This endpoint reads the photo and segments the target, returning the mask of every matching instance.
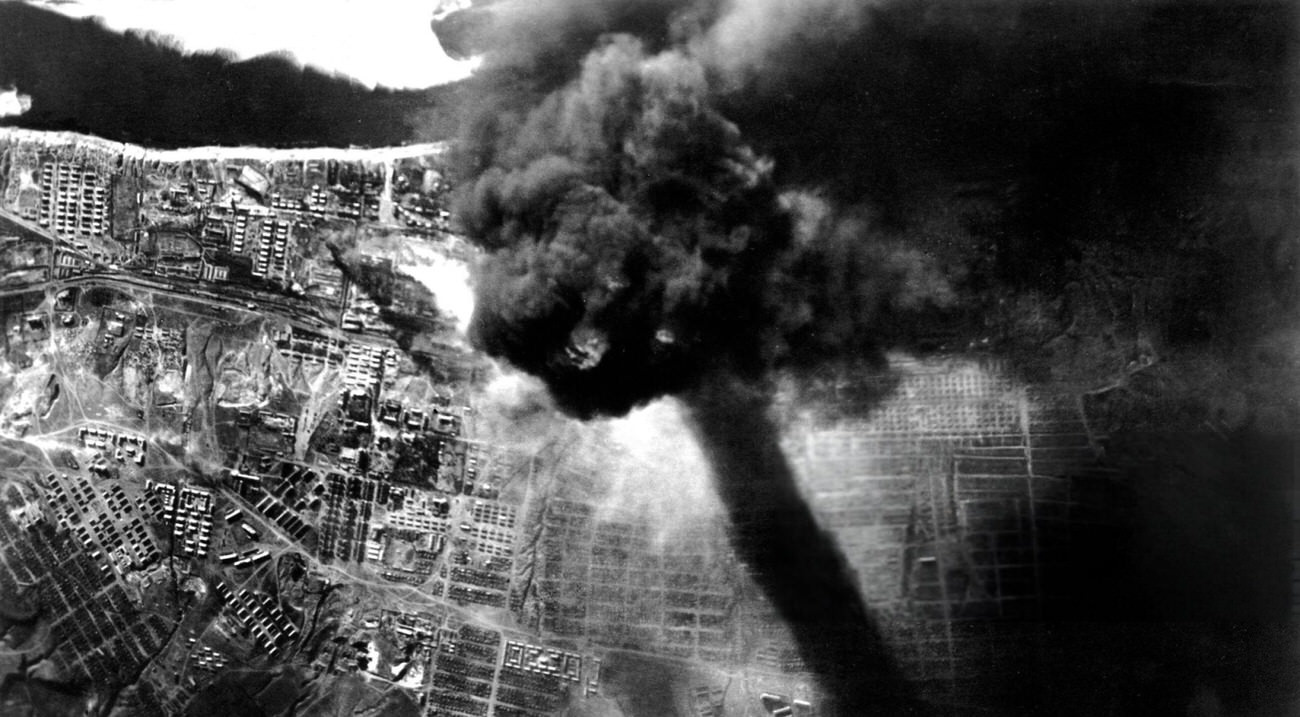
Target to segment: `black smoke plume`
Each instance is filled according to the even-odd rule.
[[[793,628],[802,654],[828,686],[838,715],[865,714],[870,707],[907,710],[913,699],[892,665],[844,562],[801,499],[766,411],[770,371],[829,345],[874,355],[882,344],[864,327],[947,298],[924,257],[871,242],[864,223],[838,213],[817,196],[782,194],[772,180],[773,165],[747,145],[738,128],[713,106],[714,77],[693,42],[690,17],[664,12],[672,3],[628,3],[636,12],[597,14],[598,23],[641,27],[653,15],[665,31],[602,34],[580,59],[570,80],[554,89],[555,64],[576,45],[537,41],[541,58],[521,58],[518,45],[490,58],[484,87],[508,90],[485,101],[490,110],[472,119],[461,150],[466,178],[456,212],[466,231],[485,249],[470,337],[481,348],[545,380],[560,407],[579,417],[621,414],[660,395],[677,394],[687,401],[736,527],[735,544],[775,607]],[[577,11],[573,36],[590,34],[592,15]]]
[[[813,349],[834,352],[849,348],[870,353],[881,344],[864,328],[890,325],[886,317],[951,301],[945,283],[925,254],[872,240],[866,223],[836,212],[818,197],[780,193],[772,180],[772,164],[746,145],[737,127],[712,107],[709,70],[687,47],[674,47],[655,53],[631,34],[607,35],[582,61],[575,79],[518,114],[494,112],[473,129],[473,140],[461,148],[472,178],[461,192],[456,212],[466,231],[488,252],[479,276],[479,300],[471,337],[487,351],[545,379],[562,407],[578,416],[617,415],[660,395],[682,392],[718,369],[754,380]]]
[[[1285,94],[1268,76],[1287,62],[1289,12],[1267,4],[1178,9],[1167,4],[907,3],[807,0],[504,2],[460,23],[458,46],[487,58],[462,95],[459,218],[486,253],[477,278],[478,302],[470,333],[477,345],[544,380],[560,406],[578,417],[616,415],[669,392],[687,401],[736,531],[736,546],[795,633],[803,655],[836,695],[835,714],[902,713],[914,707],[836,550],[802,504],[767,413],[772,375],[846,360],[881,367],[885,348],[989,341],[984,318],[1022,305],[1069,326],[1069,306],[1051,297],[1099,272],[1152,271],[1146,260],[1202,240],[1203,207],[1231,137],[1226,106],[1268,107]],[[1216,271],[1172,287],[1171,303],[1204,306],[1226,272],[1240,280],[1238,257],[1214,247],[1195,256]],[[1175,310],[1152,331],[1176,343],[1183,322]],[[1231,324],[1227,313],[1202,323]]]

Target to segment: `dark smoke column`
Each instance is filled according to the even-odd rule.
[[[716,487],[734,523],[733,543],[769,599],[792,631],[803,659],[819,676],[831,698],[830,715],[906,715],[920,712],[912,687],[901,677],[891,659],[889,649],[865,607],[847,565],[828,534],[822,531],[801,495],[779,443],[780,435],[768,416],[769,400],[765,392],[736,379],[718,375],[682,396],[690,406],[694,426],[717,477]]]
[[[812,260],[794,238],[794,221],[771,180],[771,165],[745,146],[736,127],[710,106],[706,69],[687,51],[673,48],[652,54],[632,36],[611,36],[585,57],[577,77],[554,92],[538,93],[525,110],[487,112],[470,128],[460,149],[466,162],[457,213],[468,234],[486,251],[476,281],[477,305],[470,332],[475,345],[544,380],[559,406],[576,417],[615,416],[663,395],[677,395],[687,403],[725,504],[738,526],[734,545],[795,635],[803,657],[833,697],[826,712],[844,717],[911,713],[915,704],[871,621],[843,559],[802,500],[767,413],[772,371],[783,365],[801,335],[832,333],[817,322],[825,297],[814,297],[798,272]],[[860,283],[874,287],[861,295],[882,299],[892,282],[859,257]]]

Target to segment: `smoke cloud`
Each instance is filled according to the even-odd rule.
[[[460,150],[466,178],[455,211],[468,234],[487,250],[477,277],[477,304],[469,333],[476,345],[542,379],[560,408],[577,417],[618,416],[661,395],[676,394],[684,400],[735,529],[734,543],[779,613],[789,621],[804,656],[833,694],[832,714],[852,715],[883,705],[902,710],[914,700],[891,664],[842,560],[801,500],[766,412],[771,370],[817,353],[836,355],[848,347],[873,354],[880,348],[871,328],[888,325],[888,315],[952,301],[945,279],[924,253],[873,241],[865,215],[837,210],[814,192],[782,192],[773,179],[773,163],[746,144],[738,127],[714,107],[716,76],[700,25],[713,9],[660,3],[627,4],[624,14],[581,3],[562,17],[579,34],[625,21],[639,32],[606,34],[596,38],[568,81],[550,92],[554,48],[544,39],[522,60],[517,44],[486,62],[487,114],[472,119]],[[754,21],[740,16],[719,36],[734,37]],[[661,33],[645,26],[649,16]]]
[[[626,34],[600,39],[571,83],[541,99],[531,110],[489,133],[493,140],[463,148],[476,171],[460,196],[457,213],[467,232],[489,251],[478,276],[479,300],[470,335],[483,348],[546,380],[562,407],[578,416],[616,415],[657,396],[684,390],[705,374],[720,369],[755,378],[798,356],[797,346],[869,347],[866,328],[894,309],[907,311],[950,302],[951,294],[928,255],[872,241],[868,224],[858,217],[841,217],[815,199],[782,196],[772,179],[773,164],[745,144],[737,127],[712,107],[709,69],[686,45],[651,54],[644,41]]]
[[[465,89],[460,126],[461,219],[490,255],[480,270],[480,304],[472,330],[481,346],[547,380],[561,406],[577,415],[618,414],[661,394],[679,392],[719,367],[755,378],[836,358],[879,363],[883,347],[987,340],[975,318],[1037,291],[1056,296],[1073,280],[1089,247],[1103,242],[1122,255],[1171,251],[1205,233],[1204,218],[1233,129],[1229,102],[1263,107],[1281,96],[1262,78],[1285,62],[1287,14],[1263,9],[1177,11],[1160,3],[1071,5],[866,2],[862,0],[623,0],[503,2],[481,5],[468,46],[485,54],[483,66]],[[1196,304],[1215,290],[1199,280],[1177,286],[1173,303]],[[1172,324],[1157,333],[1185,334]]]
[[[1072,280],[1084,247],[1100,236],[1126,251],[1159,251],[1161,242],[1186,241],[1192,216],[1223,144],[1217,101],[1204,82],[1232,85],[1261,65],[1242,52],[1247,45],[1285,54],[1262,26],[1235,25],[1229,41],[1210,15],[1179,26],[1153,4],[1076,5],[856,2],[852,0],[667,0],[506,2],[476,9],[457,46],[486,56],[466,92],[461,127],[457,216],[486,254],[478,268],[471,338],[479,347],[541,379],[560,408],[575,417],[616,416],[669,393],[684,401],[735,529],[735,545],[794,632],[803,656],[835,694],[834,714],[905,713],[916,703],[893,667],[839,555],[801,501],[768,414],[774,376],[790,369],[803,373],[836,362],[883,366],[885,349],[987,339],[972,315],[1006,309],[996,302],[1058,291]],[[1202,53],[1222,61],[1213,67],[1195,65]]]

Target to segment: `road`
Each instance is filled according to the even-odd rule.
[[[32,222],[0,205],[0,218],[8,221],[28,231],[41,236],[50,241],[52,245],[74,254],[88,261],[92,261],[85,253],[78,249],[72,241],[58,236],[44,227]]]

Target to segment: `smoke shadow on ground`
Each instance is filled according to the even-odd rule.
[[[1045,459],[1030,476],[1005,474],[955,479],[952,453],[960,446],[977,448],[962,455],[1006,455],[1023,449],[1003,446],[999,430],[959,438],[864,431],[848,439],[835,426],[869,423],[883,406],[897,419],[901,400],[897,380],[866,392],[880,398],[863,403],[852,386],[799,394],[781,411],[804,427],[833,429],[828,441],[809,444],[805,490],[819,510],[836,511],[820,491],[846,485],[824,474],[829,466],[855,466],[844,477],[872,474],[898,454],[887,448],[881,464],[856,462],[863,453],[842,454],[833,449],[849,439],[868,448],[900,438],[923,440],[935,464],[916,476],[894,475],[880,502],[893,505],[931,480],[947,484],[940,505],[951,502],[948,533],[907,533],[902,572],[879,557],[861,563],[873,601],[890,603],[887,648],[897,650],[918,690],[944,714],[1141,714],[1280,714],[1293,712],[1299,696],[1290,680],[1300,669],[1290,614],[1291,533],[1290,494],[1297,479],[1295,433],[1262,420],[1276,405],[1216,426],[1200,419],[1215,412],[1194,405],[1217,388],[1209,381],[1193,381],[1193,396],[1079,397],[1066,385],[1022,385],[1014,378],[1010,397],[1027,390],[1031,403],[1025,452]],[[1062,413],[1067,408],[1081,412],[1103,449],[1100,456],[1046,462],[1057,446],[1071,445]],[[836,536],[854,546],[885,523],[890,508],[866,504],[860,524],[878,527]],[[918,552],[947,577],[909,586]],[[987,354],[946,355],[944,361],[1004,363]],[[1269,392],[1266,382],[1251,386],[1234,371],[1228,381],[1237,390]],[[872,555],[896,545],[890,538],[876,538]],[[830,457],[818,478],[817,454]]]
[[[1293,683],[1300,665],[1290,613],[1291,521],[1287,511],[1289,487],[1295,481],[1295,437],[1247,430],[1225,438],[1210,431],[1135,431],[1115,435],[1109,463],[1116,472],[1110,479],[1077,479],[1078,489],[1094,493],[1094,513],[1078,516],[1065,531],[1040,516],[1037,527],[1041,591],[1032,614],[1009,620],[967,621],[957,627],[983,631],[988,663],[968,676],[986,696],[985,701],[1010,715],[1057,714],[1292,714],[1300,697]]]

